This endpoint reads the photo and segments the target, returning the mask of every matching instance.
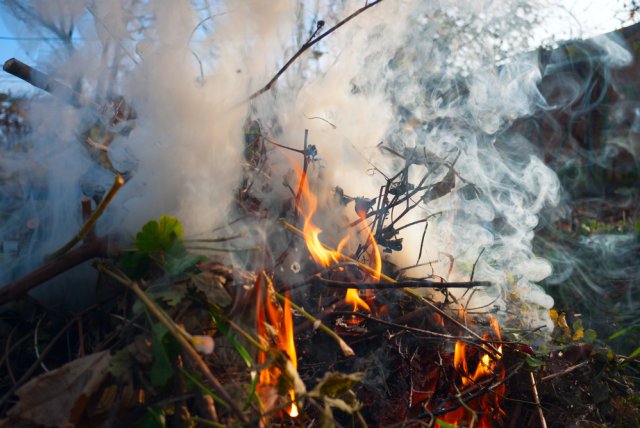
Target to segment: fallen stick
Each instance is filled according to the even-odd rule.
[[[576,365],[569,367],[563,371],[548,375],[541,378],[541,382],[545,382],[552,379],[565,375],[571,372],[589,364],[589,361],[584,361]]]
[[[538,415],[540,420],[540,424],[541,428],[547,428],[546,420],[544,415],[539,397],[538,391],[536,383],[535,377],[532,371],[529,371],[532,390],[532,392]]]
[[[27,293],[34,288],[46,281],[84,262],[94,258],[105,257],[108,255],[108,243],[106,238],[96,238],[96,239],[55,258],[50,260],[42,266],[17,280],[6,284],[0,288],[0,306],[5,304]]]

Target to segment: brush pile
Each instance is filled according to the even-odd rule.
[[[535,329],[500,329],[490,307],[469,308],[464,295],[491,284],[476,281],[448,282],[436,277],[417,278],[383,260],[377,249],[396,251],[403,249],[395,226],[416,200],[448,192],[456,163],[433,159],[450,170],[436,186],[410,186],[405,173],[415,157],[402,157],[408,166],[385,184],[376,198],[352,197],[337,188],[332,192],[338,205],[354,205],[357,216],[339,251],[320,241],[313,224],[316,204],[308,182],[317,149],[306,141],[300,150],[276,143],[255,120],[246,126],[245,177],[237,199],[236,214],[270,231],[260,248],[242,249],[242,230],[204,240],[185,240],[179,220],[168,215],[146,224],[136,236],[133,248],[103,253],[94,266],[100,274],[96,286],[97,303],[73,315],[47,306],[28,296],[6,307],[2,325],[4,344],[2,399],[5,426],[375,426],[567,426],[583,420],[629,427],[639,420],[631,375],[638,360],[617,356],[597,344],[594,333],[575,323],[572,331],[561,314],[555,314],[557,346],[534,351]],[[276,213],[261,200],[259,190],[273,186],[269,159],[285,152],[302,158],[287,186],[291,191]],[[80,252],[102,239],[86,231]],[[220,251],[218,256],[207,256],[215,246]],[[54,266],[66,255],[50,260]]]
[[[637,426],[640,421],[638,401],[638,350],[619,357],[572,314],[551,310],[552,300],[536,283],[550,274],[550,264],[533,253],[531,243],[542,209],[558,202],[558,177],[508,128],[516,117],[528,115],[545,100],[534,100],[540,69],[527,61],[474,70],[474,78],[463,79],[453,50],[468,43],[456,30],[460,23],[439,9],[416,2],[410,9],[391,4],[360,30],[341,34],[334,66],[318,63],[317,81],[309,86],[298,82],[274,96],[276,81],[306,52],[322,58],[323,39],[383,0],[368,2],[326,30],[325,21],[297,16],[302,29],[312,22],[308,37],[261,90],[253,87],[257,59],[236,68],[237,45],[270,53],[271,39],[234,31],[265,21],[259,12],[243,10],[216,21],[215,32],[203,29],[210,16],[189,29],[189,7],[147,2],[132,6],[126,26],[110,26],[114,10],[91,10],[105,58],[115,45],[114,69],[105,80],[123,78],[120,88],[132,88],[131,101],[112,93],[90,100],[77,85],[63,83],[16,60],[6,61],[5,70],[54,95],[55,117],[71,116],[74,129],[60,131],[59,146],[39,143],[39,162],[0,176],[0,190],[13,195],[3,203],[2,261],[11,272],[0,272],[9,282],[0,289],[0,428],[53,426],[158,427],[234,426],[367,427],[496,427]],[[81,307],[52,304],[53,281],[67,282],[66,297],[84,296]],[[207,64],[189,46],[196,33],[208,44],[224,36]],[[394,33],[398,21],[386,19],[390,9],[406,15],[414,30]],[[184,60],[185,52],[199,64],[200,77],[175,85],[175,75],[193,76],[193,64]],[[16,159],[30,159],[30,148],[15,145]],[[70,168],[63,181],[55,181],[56,169]],[[311,67],[301,67],[298,76],[303,83]],[[498,13],[492,24],[512,22]],[[331,99],[322,99],[323,90],[333,88]],[[132,236],[129,221],[141,226]],[[135,56],[126,49],[136,39]],[[288,14],[274,12],[274,23]],[[129,69],[118,69],[126,55]],[[359,120],[340,118],[347,111]]]

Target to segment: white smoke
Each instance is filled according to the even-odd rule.
[[[413,276],[432,275],[450,280],[466,280],[476,260],[475,279],[494,282],[486,293],[476,293],[470,308],[488,302],[506,312],[512,302],[529,308],[522,315],[524,324],[549,323],[544,311],[553,305],[551,298],[535,284],[550,273],[550,264],[532,254],[531,243],[541,209],[557,202],[559,185],[555,174],[536,157],[524,139],[506,132],[513,121],[545,103],[535,87],[541,76],[536,63],[525,57],[497,68],[493,63],[524,37],[519,26],[529,19],[519,11],[523,1],[487,2],[384,1],[353,20],[314,48],[319,58],[313,61],[307,53],[276,83],[275,89],[248,103],[248,95],[262,87],[304,40],[315,16],[326,19],[327,28],[361,6],[362,2],[322,2],[314,7],[290,1],[217,2],[212,6],[180,0],[84,2],[83,39],[65,59],[50,57],[44,67],[72,87],[82,78],[81,88],[98,100],[120,93],[133,105],[138,117],[132,133],[117,136],[109,148],[115,168],[131,170],[131,177],[100,225],[102,232],[135,232],[143,223],[164,213],[178,216],[191,234],[206,233],[225,222],[242,175],[243,125],[249,116],[274,124],[276,138],[283,144],[300,148],[304,129],[309,129],[311,143],[317,146],[322,166],[325,191],[338,184],[351,196],[376,197],[384,176],[370,173],[373,166],[390,177],[403,167],[401,159],[378,148],[380,143],[400,153],[425,153],[424,163],[411,166],[412,178],[431,172],[429,184],[438,184],[453,166],[457,175],[451,192],[436,199],[423,201],[402,223],[431,218],[420,262],[432,261],[428,268],[411,270]],[[36,155],[48,167],[51,203],[45,206],[54,230],[72,235],[80,220],[73,212],[78,203],[81,177],[90,174],[92,186],[108,186],[109,180],[91,169],[73,131],[94,121],[96,114],[58,105],[33,110],[35,149],[46,146],[57,153],[52,159],[45,150]],[[403,267],[417,263],[422,241],[421,227],[405,229],[403,251],[392,258]],[[46,10],[49,22],[60,22],[78,15],[64,10]]]

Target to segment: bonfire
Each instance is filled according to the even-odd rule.
[[[48,102],[77,119],[68,134],[75,149],[50,156],[50,177],[72,157],[66,181],[50,180],[47,194],[14,215],[36,232],[17,234],[15,253],[21,253],[0,291],[10,328],[2,360],[11,381],[2,383],[2,426],[422,426],[440,427],[557,426],[563,422],[545,415],[545,386],[587,367],[594,351],[592,332],[567,325],[563,314],[551,310],[553,301],[536,283],[550,273],[550,264],[532,253],[531,242],[541,211],[557,203],[559,184],[556,175],[529,151],[514,149],[523,142],[508,131],[515,117],[530,115],[536,102],[528,99],[541,72],[531,59],[483,68],[464,84],[458,77],[470,71],[416,35],[431,29],[431,8],[408,9],[376,0],[332,20],[313,19],[306,37],[262,87],[255,87],[257,57],[249,63],[226,61],[239,22],[221,16],[211,40],[203,28],[212,17],[159,39],[138,40],[134,54],[104,9],[88,9],[122,56],[134,62],[125,95],[87,96],[81,87],[15,59],[6,60],[4,70],[51,94]],[[319,63],[317,81],[304,84],[311,71],[300,64],[302,58],[336,46],[345,51]],[[211,66],[187,46],[199,36],[203,45],[218,37],[227,37]],[[91,284],[90,298],[56,306],[56,292],[71,295]],[[394,31],[385,17],[395,12],[418,30]],[[175,16],[153,9],[161,25],[179,25],[183,6]],[[561,336],[576,343],[550,353],[552,338]],[[623,361],[612,356],[601,364],[623,373]],[[270,43],[253,34],[247,45],[270,50]],[[245,24],[260,26],[259,12],[246,11]],[[301,82],[284,81],[297,65]],[[628,379],[621,374],[616,382],[630,389]],[[74,276],[74,270],[88,267],[92,273]],[[61,206],[52,219],[40,214]],[[344,78],[359,61],[366,65]],[[96,170],[76,169],[74,161]],[[175,66],[171,80],[163,73]],[[188,50],[196,61],[183,59]],[[70,228],[61,219],[74,219]]]

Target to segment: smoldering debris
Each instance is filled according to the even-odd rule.
[[[84,399],[72,393],[56,416],[65,423],[259,425],[417,424],[502,426],[510,419],[529,424],[536,418],[546,425],[544,409],[549,392],[540,384],[595,363],[605,363],[616,375],[599,382],[628,388],[614,404],[631,407],[633,358],[597,360],[609,350],[594,348],[594,335],[578,324],[569,327],[557,313],[552,318],[553,299],[537,284],[551,273],[551,264],[533,252],[532,241],[543,212],[559,203],[559,177],[536,156],[536,150],[512,126],[515,120],[549,107],[537,86],[543,74],[534,56],[526,55],[494,66],[503,46],[469,44],[456,19],[472,19],[480,44],[490,40],[480,23],[510,35],[515,24],[504,18],[519,2],[488,11],[478,5],[371,2],[364,5],[296,6],[287,2],[201,5],[156,1],[131,4],[119,2],[91,6],[80,30],[93,36],[43,65],[54,96],[32,102],[29,155],[44,169],[46,192],[36,209],[47,217],[35,222],[38,233],[3,242],[18,267],[11,277],[33,272],[9,286],[6,352],[2,359],[10,379],[0,399],[6,424],[39,422],[15,399],[67,371],[84,378],[99,378],[104,388],[88,388]],[[98,277],[81,281],[96,293],[79,314],[52,305],[50,296],[25,296],[27,289],[90,257]],[[541,378],[540,366],[561,361],[561,356],[546,351],[559,342],[584,353]],[[110,349],[108,374],[84,366],[80,357]],[[46,9],[46,21],[66,25],[81,9],[68,16]],[[80,200],[97,205],[95,216],[87,219],[78,208]],[[128,180],[116,196],[106,190],[121,174]],[[35,358],[31,354],[14,335],[23,334],[35,342]],[[57,255],[41,270],[32,270],[50,254]],[[616,416],[602,411],[596,422],[615,420]],[[518,24],[533,25],[520,14],[514,14]],[[35,210],[23,206],[17,219]],[[51,339],[44,349],[39,344],[43,336]],[[512,389],[520,404],[508,401]]]

